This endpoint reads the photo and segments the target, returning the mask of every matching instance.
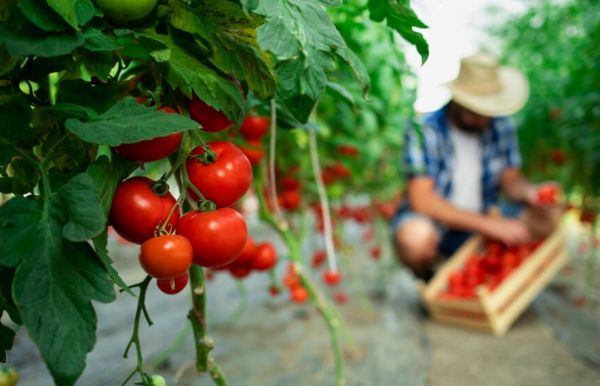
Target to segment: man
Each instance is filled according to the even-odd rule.
[[[424,124],[419,128],[412,128],[407,131],[405,141],[405,160],[408,177],[406,200],[392,220],[399,257],[416,275],[427,279],[439,255],[450,256],[474,232],[510,245],[521,244],[549,234],[558,220],[559,212],[556,206],[538,204],[536,199],[538,186],[529,183],[520,172],[521,161],[515,129],[508,116],[521,109],[528,98],[528,81],[519,71],[506,67],[500,67],[494,57],[484,54],[478,54],[462,59],[458,77],[448,85],[453,99],[443,108],[424,117]],[[502,205],[503,216],[493,217],[486,213],[498,203],[501,192],[510,201],[526,208],[522,211],[518,205]]]

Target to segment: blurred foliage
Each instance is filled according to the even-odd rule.
[[[600,196],[600,3],[596,0],[583,0],[562,2],[541,0],[530,3],[528,11],[517,17],[503,14],[496,25],[490,29],[493,40],[500,43],[505,62],[523,70],[530,81],[530,97],[527,105],[517,116],[521,148],[525,161],[525,171],[535,179],[554,179],[560,181],[567,192],[581,190],[586,198]]]

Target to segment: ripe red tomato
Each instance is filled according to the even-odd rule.
[[[334,174],[335,175],[340,178],[346,178],[350,176],[350,171],[345,165],[340,162],[336,162],[331,168],[331,170]]]
[[[185,275],[192,264],[192,258],[193,252],[191,243],[185,237],[177,235],[162,235],[148,240],[143,243],[140,250],[139,260],[142,267],[149,275],[158,279],[171,279]]]
[[[348,301],[348,297],[345,292],[341,291],[334,293],[334,299],[336,303],[341,305],[346,303]]]
[[[339,154],[344,155],[351,157],[356,157],[359,153],[359,149],[352,145],[339,145],[337,149]]]
[[[158,137],[151,139],[129,144],[123,144],[115,148],[115,151],[125,158],[136,161],[143,162],[150,162],[165,158],[174,153],[180,145],[183,133],[179,132],[162,137]],[[169,113],[177,114],[176,111],[168,107],[162,107],[158,109]]]
[[[192,119],[198,122],[202,126],[202,130],[214,133],[229,129],[233,124],[224,113],[210,106],[193,94],[189,107],[190,115]]]
[[[215,162],[211,164],[204,164],[199,160],[195,158],[190,158],[186,163],[188,174],[191,181],[202,193],[206,199],[213,201],[219,207],[226,207],[233,204],[243,197],[249,188],[252,182],[252,167],[248,159],[239,148],[230,142],[222,141],[209,143],[208,147],[216,154],[217,158]],[[192,151],[191,155],[200,155],[204,154],[204,149],[200,145]],[[195,198],[194,192],[188,192]]]
[[[278,200],[280,205],[288,211],[292,211],[296,210],[300,207],[301,199],[301,195],[299,191],[295,190],[286,190],[278,194]]]
[[[186,286],[189,280],[187,272],[185,275],[177,277],[173,279],[157,279],[157,285],[160,290],[164,293],[172,295],[172,294],[176,294],[182,291]]]
[[[308,299],[309,295],[308,291],[303,287],[299,286],[292,289],[290,295],[290,300],[295,303],[302,303],[306,301]]]
[[[239,256],[245,245],[247,238],[247,229],[245,221],[241,214],[230,208],[222,208],[215,211],[203,212],[197,210],[186,213],[179,221],[177,225],[177,234],[186,237],[191,243],[193,250],[193,263],[205,267],[219,267],[229,264]]]
[[[258,165],[265,155],[262,142],[259,140],[248,140],[249,147],[244,146],[240,148],[242,152],[246,155],[252,166]]]
[[[565,163],[567,157],[566,156],[565,152],[561,149],[553,149],[551,155],[552,161],[557,165],[561,165]]]
[[[233,263],[237,265],[249,264],[253,262],[258,251],[257,245],[254,240],[250,237],[248,237],[246,242],[242,251],[238,257]]]
[[[337,179],[334,173],[328,168],[327,168],[322,171],[322,178],[323,182],[325,185],[329,185],[333,184],[336,180]]]
[[[278,296],[281,291],[280,288],[276,285],[272,285],[269,287],[269,291],[271,295],[272,296]]]
[[[230,265],[228,269],[231,275],[238,279],[241,279],[248,276],[251,272],[251,267],[248,265],[244,265],[236,264],[235,262]]]
[[[255,256],[252,262],[252,268],[257,270],[264,271],[268,270],[275,266],[277,262],[277,253],[275,247],[270,243],[266,242],[257,245],[257,251]]]
[[[546,205],[554,204],[558,202],[559,191],[557,187],[553,185],[542,185],[537,191],[536,201],[540,204],[548,204]]]
[[[129,241],[140,244],[153,237],[156,230],[164,222],[177,200],[169,193],[161,196],[153,192],[152,187],[155,182],[145,177],[134,177],[120,183],[114,195],[109,217],[110,223],[120,236]],[[176,209],[169,221],[170,228],[174,229],[180,216],[179,209]]]
[[[371,258],[375,260],[377,260],[380,258],[381,254],[381,248],[379,247],[373,247],[370,251]]]
[[[301,283],[299,278],[294,274],[287,273],[284,277],[283,276],[282,283],[286,288],[292,289],[301,286]]]
[[[323,280],[327,285],[334,286],[340,283],[342,278],[342,277],[339,271],[332,271],[326,270],[328,271],[323,272],[323,277],[322,275]]]
[[[247,140],[259,139],[263,137],[269,129],[270,121],[269,117],[248,115],[244,120],[240,128],[241,133]]]
[[[298,180],[294,178],[289,176],[285,176],[279,180],[279,182],[284,191],[285,190],[299,190],[301,186],[301,184]]]
[[[319,251],[315,251],[311,259],[311,267],[316,268],[320,266],[325,262],[326,258],[326,252],[322,250],[317,250]]]

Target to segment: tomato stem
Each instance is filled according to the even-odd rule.
[[[280,224],[279,226],[283,229],[288,229],[289,227],[280,209],[277,195],[275,165],[276,157],[276,127],[277,113],[275,100],[271,98],[271,109],[270,132],[269,155],[269,190],[274,209],[277,219]]]
[[[301,256],[301,251],[300,246],[297,240],[290,230],[281,226],[267,208],[265,195],[261,188],[263,183],[264,178],[263,173],[257,173],[255,180],[255,190],[260,203],[259,210],[260,218],[270,224],[280,235],[288,247],[290,259],[300,280],[308,292],[311,300],[324,320],[328,329],[330,336],[335,365],[335,386],[341,386],[345,385],[343,357],[339,337],[339,330],[341,323],[341,319],[335,310],[313,284],[304,271]]]
[[[153,325],[149,317],[145,305],[145,299],[148,286],[152,278],[150,276],[146,276],[146,278],[139,284],[140,292],[134,321],[134,325],[131,337],[127,345],[123,355],[124,359],[128,357],[128,352],[132,345],[135,345],[136,351],[137,363],[136,367],[123,383],[122,386],[123,386],[138,372],[143,381],[148,377],[143,370],[143,358],[141,348],[141,343],[139,337],[139,326],[142,313],[144,314],[149,325]]]

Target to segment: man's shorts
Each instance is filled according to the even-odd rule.
[[[472,233],[464,231],[450,229],[441,224],[430,219],[424,215],[413,211],[407,206],[401,206],[390,222],[391,227],[394,234],[406,221],[417,218],[429,219],[434,225],[440,237],[440,243],[438,246],[438,251],[442,256],[449,257],[470,237]],[[519,216],[523,209],[522,205],[517,203],[505,201],[498,205],[502,214],[504,217],[515,218]]]

